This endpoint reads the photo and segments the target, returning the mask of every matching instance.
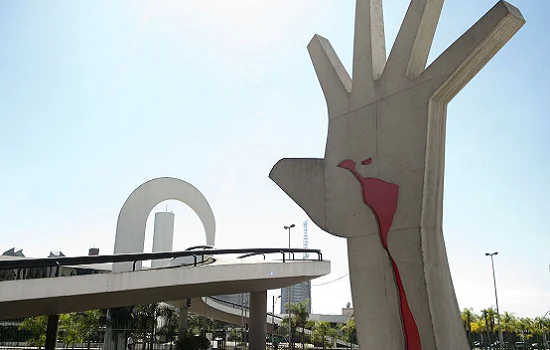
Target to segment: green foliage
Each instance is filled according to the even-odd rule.
[[[238,328],[233,328],[230,332],[228,338],[229,341],[240,342],[242,341],[242,337],[241,330]]]
[[[498,333],[502,331],[503,335],[503,339],[507,347],[512,347],[518,341],[522,341],[528,343],[542,343],[546,340],[546,336],[550,331],[550,324],[549,320],[538,317],[534,319],[528,318],[518,318],[511,313],[507,312],[500,315],[500,330],[498,324],[499,316],[494,308],[488,308],[481,311],[479,315],[474,313],[472,309],[464,309],[461,314],[465,329],[471,344],[476,340],[484,344],[489,344],[499,339]]]
[[[330,323],[326,322],[319,322],[316,326],[313,331],[313,340],[316,344],[320,344],[323,349],[331,348],[335,346],[334,340],[338,335],[336,330],[330,326]]]
[[[308,321],[310,314],[308,310],[309,299],[307,299],[298,303],[286,304],[286,308],[291,318],[292,334],[291,340],[296,339],[296,333],[298,329],[301,329],[301,338],[302,348],[304,348],[305,336],[305,331]],[[283,322],[284,325],[288,325],[288,317]]]
[[[204,333],[196,335],[192,332],[188,330],[183,334],[179,336],[175,344],[175,350],[206,350],[210,348],[211,343],[206,337]]]
[[[351,343],[357,344],[357,340],[356,327],[355,318],[352,316],[348,321],[348,322],[341,327],[341,330],[343,334],[344,340]]]
[[[32,346],[40,347],[44,345],[46,337],[47,320],[47,316],[38,316],[40,317],[29,318],[25,319],[20,326],[19,329],[28,332],[28,336],[27,343]]]

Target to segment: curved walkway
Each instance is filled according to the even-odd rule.
[[[277,260],[265,261],[236,260],[220,260],[208,265],[177,267],[136,271],[79,276],[9,281],[0,282],[0,319],[4,319],[85,311],[91,309],[102,309],[162,301],[181,300],[206,296],[261,291],[276,289],[330,274],[330,261],[285,261]]]

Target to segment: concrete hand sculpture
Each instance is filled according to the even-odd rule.
[[[444,0],[412,0],[387,61],[385,47],[381,0],[357,0],[353,64],[353,79],[349,76],[330,44],[325,38],[315,35],[308,48],[328,106],[329,126],[325,157],[321,159],[282,159],[272,169],[270,176],[310,217],[318,226],[330,233],[347,239],[350,276],[359,344],[362,349],[469,349],[462,324],[448,264],[442,230],[442,210],[446,105],[521,27],[525,22],[519,11],[508,3],[500,1],[472,27],[458,39],[426,69],[426,63]]]

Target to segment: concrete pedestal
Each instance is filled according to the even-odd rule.
[[[267,291],[266,291],[251,293],[250,296],[250,308],[249,331],[249,350],[266,350],[266,337],[267,295]]]

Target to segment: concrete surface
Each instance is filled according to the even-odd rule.
[[[319,227],[332,234],[347,238],[350,276],[359,344],[364,349],[468,349],[448,264],[442,228],[442,212],[446,111],[447,104],[526,22],[518,10],[502,0],[498,3],[444,52],[426,69],[426,63],[444,0],[412,0],[394,45],[386,62],[381,0],[357,0],[352,80],[327,39],[316,34],[309,44],[308,49],[327,104],[329,124],[325,155],[322,159],[281,159],[268,176],[302,208]],[[365,194],[356,178],[338,165],[345,160],[355,161],[359,175],[364,178],[380,179],[399,186],[397,207],[388,236],[388,253],[383,249],[376,216],[365,203]],[[420,340],[415,347],[405,333],[396,276],[389,257],[395,260]],[[360,162],[372,158],[371,164],[362,166]]]
[[[162,301],[176,300],[228,293],[261,292],[282,287],[330,274],[330,261],[294,261],[282,263],[281,261],[228,261],[197,267],[186,267],[144,270],[133,272],[111,273],[91,275],[0,282],[0,319],[27,317],[84,311],[91,309],[102,309]]]
[[[168,177],[154,179],[146,182],[134,190],[127,199],[121,209],[117,222],[114,250],[114,254],[125,253],[139,253],[144,251],[145,232],[147,219],[152,209],[158,204],[166,200],[178,200],[187,205],[196,213],[204,226],[207,245],[215,246],[215,219],[211,208],[208,202],[201,192],[192,185],[182,180]],[[132,271],[132,263],[117,263],[113,265],[113,272]],[[141,262],[137,262],[136,269],[141,269]]]

